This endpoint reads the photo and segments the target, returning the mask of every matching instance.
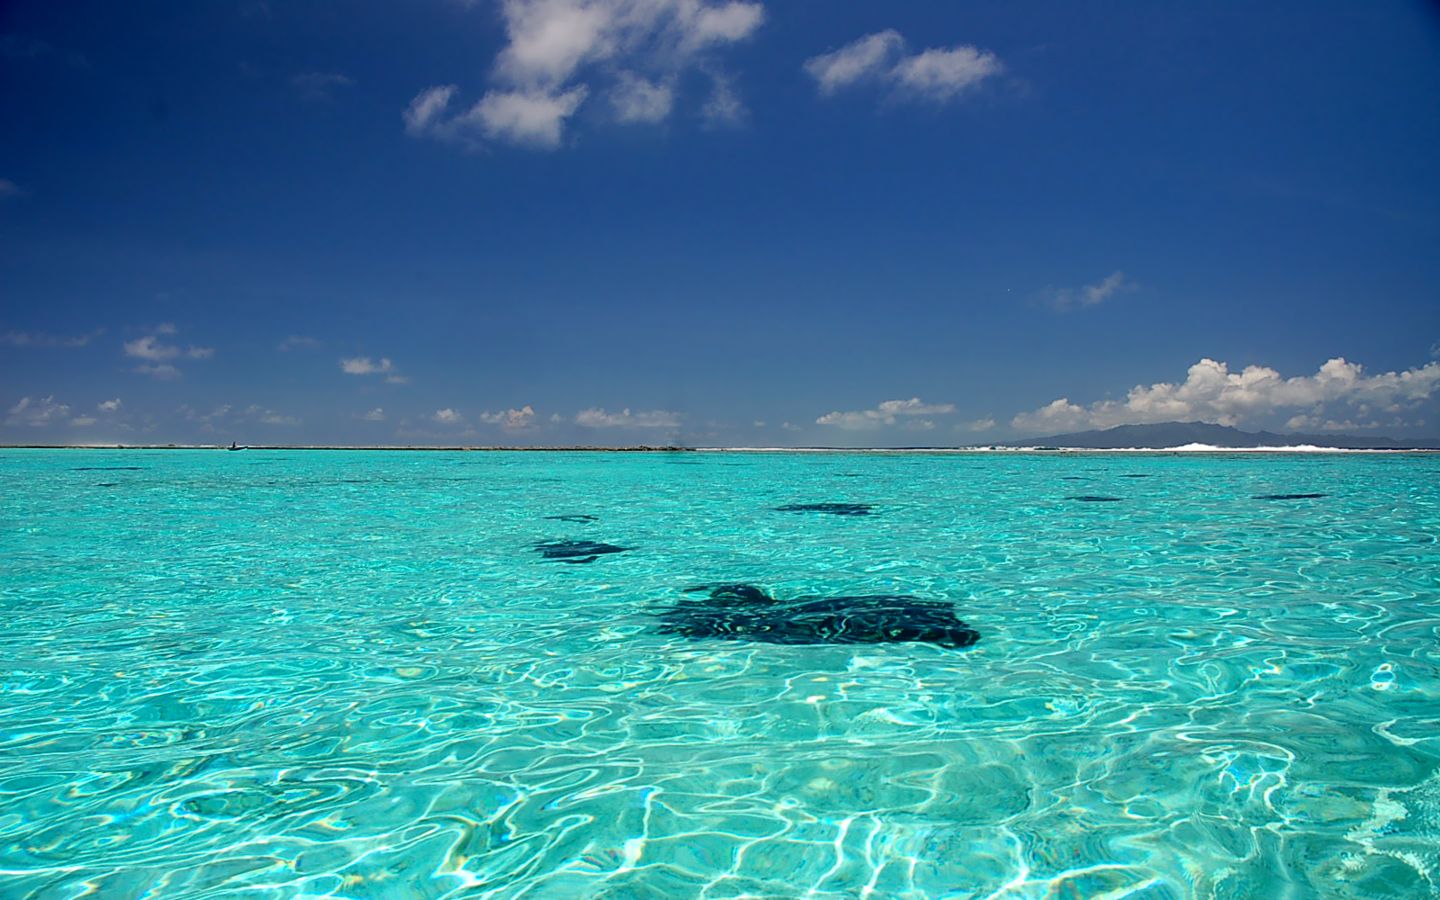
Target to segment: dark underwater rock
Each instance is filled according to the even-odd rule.
[[[1082,502],[1121,502],[1122,498],[1102,495],[1071,495],[1064,499]]]
[[[792,504],[776,507],[776,511],[791,512],[812,512],[845,516],[859,516],[870,515],[873,508],[872,504],[825,502],[821,503],[799,504]]]
[[[685,598],[659,613],[660,632],[696,639],[711,638],[794,645],[825,644],[928,643],[955,650],[977,643],[980,634],[955,616],[952,603],[926,600],[904,595],[866,595],[831,597],[803,596],[786,601],[777,600],[752,584],[719,584],[688,588],[687,592],[707,592],[707,598]]]
[[[1267,494],[1257,495],[1252,499],[1274,501],[1309,499],[1319,499],[1329,495],[1322,493],[1278,493],[1276,494]]]
[[[581,524],[586,524],[598,521],[598,517],[586,514],[569,514],[565,515],[556,515],[544,517],[545,519],[570,523]]]
[[[590,563],[596,560],[599,556],[624,552],[631,549],[605,543],[586,541],[553,541],[536,544],[534,548],[547,560],[576,564]]]

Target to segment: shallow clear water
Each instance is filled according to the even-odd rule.
[[[411,453],[406,452],[0,451],[0,896],[208,896],[255,889],[262,895],[574,897],[1424,896],[1440,882],[1440,456]],[[698,582],[752,582],[777,596],[898,594],[948,601],[983,637],[965,651],[919,644],[798,646],[689,639],[656,633],[653,615]],[[534,544],[570,538],[633,547],[580,566],[541,560]],[[874,503],[868,517],[776,512],[777,505],[818,502]],[[1319,499],[1259,501],[1267,493],[1326,493]],[[544,519],[571,513],[598,516],[592,524]]]

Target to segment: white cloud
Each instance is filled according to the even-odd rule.
[[[989,416],[961,423],[956,426],[956,431],[973,432],[981,432],[993,429],[997,424],[995,419]]]
[[[456,410],[452,408],[443,408],[434,412],[431,417],[436,423],[447,425],[457,424],[463,421],[463,416]]]
[[[102,328],[90,333],[70,336],[49,334],[42,332],[32,332],[8,331],[0,334],[0,344],[16,347],[55,348],[77,348],[86,346],[95,338],[104,332]]]
[[[621,427],[626,428],[674,428],[680,425],[680,413],[658,410],[633,412],[628,407],[617,413],[611,413],[599,408],[589,408],[577,414],[575,422],[583,427],[596,428]]]
[[[119,397],[96,404],[99,411],[108,413],[117,411],[122,407],[122,402]]]
[[[496,59],[490,86],[477,104],[453,114],[450,105],[458,90],[455,85],[434,85],[417,94],[402,115],[407,134],[477,146],[486,141],[506,141],[538,148],[555,148],[562,143],[566,124],[595,89],[604,90],[619,122],[658,122],[668,117],[676,101],[674,85],[686,70],[709,63],[716,50],[749,38],[765,20],[761,3],[705,0],[502,0],[501,9],[508,41]],[[743,107],[725,82],[718,81],[704,117],[710,122],[735,121]]]
[[[536,415],[532,407],[528,404],[519,409],[512,408],[501,412],[485,412],[480,414],[478,418],[486,424],[497,424],[508,430],[524,430],[533,424]]]
[[[669,115],[674,99],[672,86],[668,83],[648,80],[634,73],[622,72],[618,76],[616,85],[611,89],[609,96],[617,120],[626,123],[652,123],[661,121]]]
[[[178,331],[173,324],[165,323],[155,327],[149,334],[123,344],[123,350],[127,356],[148,361],[135,367],[132,371],[162,380],[177,379],[182,372],[170,361],[182,358],[201,360],[212,358],[215,352],[213,348],[191,345],[183,348],[177,345],[164,342],[160,336],[174,336]]]
[[[362,417],[365,421],[378,422],[385,420],[385,414],[383,408],[376,407],[363,414]]]
[[[95,424],[98,420],[92,416],[77,416],[71,420],[69,424],[74,427],[83,427]]]
[[[353,375],[366,375],[390,373],[394,371],[393,362],[388,358],[382,358],[376,361],[369,357],[354,357],[350,358],[341,358],[340,363],[341,370],[346,374]]]
[[[911,54],[899,32],[892,29],[867,35],[837,50],[810,58],[804,65],[806,72],[814,78],[821,95],[830,95],[845,87],[867,82],[887,85],[899,94],[942,102],[951,100],[1003,71],[1004,66],[995,54],[969,45],[958,45],[947,48],[932,48]]]
[[[821,93],[828,94],[859,81],[887,78],[893,70],[896,60],[903,54],[905,43],[900,33],[892,29],[865,36],[831,53],[819,55],[806,61],[803,67],[816,81]]]
[[[540,90],[493,91],[487,93],[472,110],[450,124],[463,130],[476,126],[485,137],[548,148],[559,147],[564,121],[574,114],[589,92],[585,86],[578,86],[562,93],[552,93]]]
[[[406,132],[412,136],[430,136],[445,137],[442,133],[443,115],[457,89],[456,85],[432,86],[421,91],[411,102],[402,114]]]
[[[961,45],[948,49],[930,49],[904,59],[894,69],[894,78],[898,84],[922,96],[939,101],[949,100],[985,79],[1002,71],[1003,67],[996,55],[970,46]]]
[[[933,427],[933,422],[913,417],[954,413],[954,404],[926,404],[917,397],[906,400],[886,400],[873,409],[854,411],[832,411],[816,419],[816,424],[837,427],[848,430],[863,430],[895,425],[903,419],[909,419],[912,427],[924,428]]]
[[[1049,291],[1049,299],[1055,309],[1063,311],[1075,308],[1082,308],[1098,305],[1118,293],[1135,290],[1137,286],[1126,277],[1123,271],[1117,270],[1098,282],[1085,285],[1078,289],[1064,288]]]
[[[292,77],[291,82],[301,99],[310,102],[322,102],[331,100],[336,89],[354,85],[353,79],[339,72],[303,72]]]
[[[282,352],[305,349],[312,349],[320,346],[321,342],[315,338],[298,335],[289,335],[276,348]]]
[[[26,396],[9,409],[5,425],[21,425],[31,427],[43,427],[59,423],[69,416],[70,407],[62,403],[56,403],[53,396],[36,399]]]
[[[1314,375],[1283,377],[1273,368],[1253,365],[1232,373],[1226,363],[1205,358],[1190,367],[1184,382],[1133,386],[1124,400],[1104,400],[1083,407],[1062,397],[1032,412],[1018,414],[1010,424],[1021,432],[1054,432],[1173,421],[1202,421],[1228,425],[1259,422],[1294,411],[1290,423],[1310,423],[1334,420],[1336,409],[1360,415],[1363,422],[1376,413],[1398,414],[1427,400],[1440,391],[1440,361],[1410,370],[1367,375],[1361,366],[1336,357],[1327,361]]]

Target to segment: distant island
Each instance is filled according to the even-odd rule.
[[[1342,449],[1382,449],[1399,450],[1440,449],[1440,439],[1403,440],[1380,436],[1361,436],[1341,434],[1282,434],[1265,431],[1248,432],[1229,426],[1199,422],[1171,422],[1154,424],[1123,425],[1101,430],[1093,430],[1008,442],[998,446],[1017,447],[1054,447],[1060,449],[1166,448],[1197,444],[1233,449],[1272,447],[1315,446]]]

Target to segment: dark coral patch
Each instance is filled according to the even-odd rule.
[[[776,511],[789,512],[811,512],[844,516],[859,516],[870,515],[874,507],[872,504],[850,503],[824,502],[825,503],[792,504],[776,507]]]
[[[683,599],[659,613],[660,632],[696,639],[710,638],[796,645],[825,644],[928,643],[952,649],[968,647],[979,641],[979,633],[955,616],[953,607],[949,602],[930,601],[904,595],[866,595],[831,597],[803,596],[787,601],[777,600],[752,584],[722,584],[688,588],[687,592],[707,592],[706,599]]]
[[[1150,474],[1124,474],[1119,477],[1128,478],[1148,478],[1153,476]]]
[[[1064,499],[1082,502],[1121,502],[1122,498],[1102,495],[1071,495]]]
[[[631,549],[605,543],[586,541],[553,541],[536,544],[534,548],[547,560],[576,564],[590,563],[596,560],[599,556],[624,552]]]
[[[72,468],[72,471],[142,471],[146,467],[134,466],[95,466],[93,467],[78,467]]]
[[[1278,494],[1267,494],[1257,495],[1252,499],[1274,501],[1310,499],[1319,499],[1327,496],[1327,494],[1321,493],[1292,493],[1288,494],[1280,493]]]
[[[579,524],[586,524],[598,521],[598,517],[586,514],[569,514],[565,515],[560,515],[546,516],[546,520],[551,520]]]

